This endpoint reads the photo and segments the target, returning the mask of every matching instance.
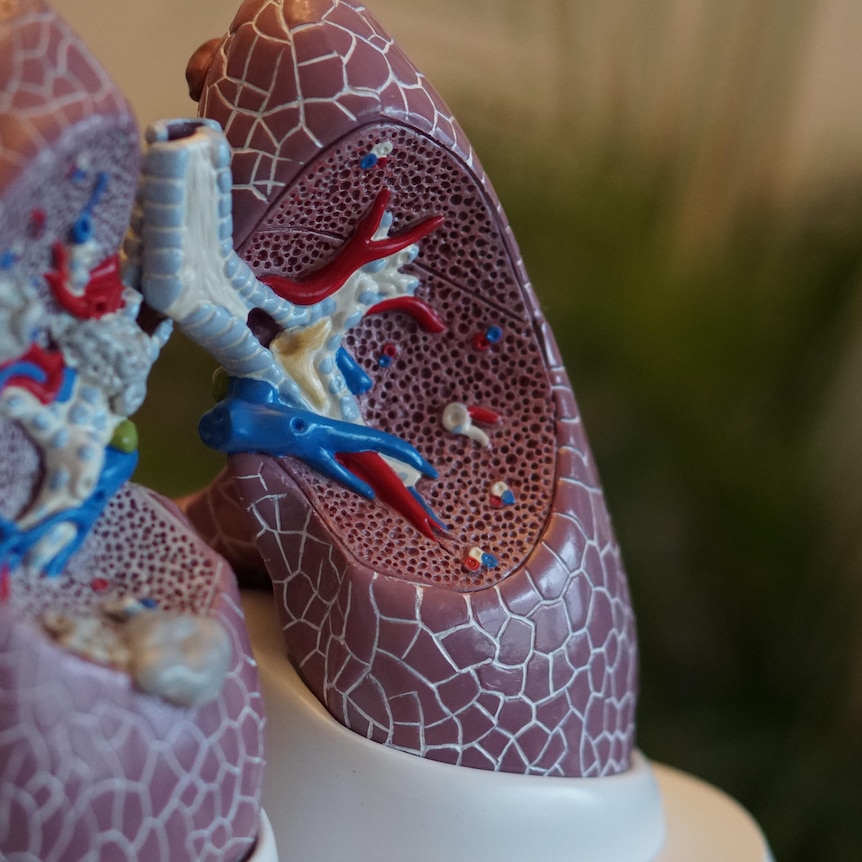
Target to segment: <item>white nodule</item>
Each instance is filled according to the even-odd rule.
[[[486,448],[490,446],[490,439],[485,432],[473,425],[467,405],[459,402],[453,402],[445,406],[441,419],[443,425],[446,430],[452,433],[468,437]]]
[[[230,637],[222,624],[214,618],[189,614],[153,611],[134,615],[124,626],[130,659],[130,672],[137,685],[144,691],[181,706],[198,706],[216,697],[221,689],[231,661],[231,648]]]

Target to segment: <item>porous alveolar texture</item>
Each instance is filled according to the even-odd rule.
[[[440,543],[426,541],[399,515],[382,506],[368,506],[357,495],[309,473],[305,474],[316,506],[359,558],[386,575],[471,590],[497,582],[521,564],[536,542],[550,514],[556,455],[555,407],[540,344],[526,310],[515,268],[480,186],[468,179],[457,161],[424,136],[401,127],[377,125],[352,134],[308,169],[263,221],[241,250],[259,276],[275,272],[299,276],[345,240],[383,186],[392,192],[393,234],[428,215],[443,214],[446,222],[421,243],[421,253],[411,268],[422,282],[416,293],[435,309],[449,330],[441,334],[424,333],[410,316],[400,313],[367,316],[344,341],[376,385],[361,401],[365,422],[409,441],[439,469],[440,477],[418,485],[436,514],[449,529]],[[452,401],[488,407],[502,414],[499,423],[485,428],[493,441],[489,450],[467,437],[447,433],[440,420],[445,406]],[[462,558],[475,545],[495,555],[500,565],[471,574],[463,567]],[[382,140],[394,145],[384,167],[366,171],[360,167],[363,156]],[[516,498],[512,506],[494,507],[490,488],[497,481],[506,481]],[[502,340],[480,351],[471,342],[493,325],[502,329]],[[378,362],[388,344],[398,351],[392,364],[382,369]]]
[[[414,444],[441,472],[438,481],[420,481],[420,490],[450,529],[438,544],[424,538],[383,506],[358,499],[288,459],[234,456],[230,463],[274,583],[287,646],[307,683],[340,721],[369,738],[426,757],[479,768],[550,775],[608,775],[627,769],[633,744],[637,670],[635,627],[625,576],[574,398],[550,331],[539,310],[502,210],[463,134],[434,90],[364,10],[338,0],[316,4],[314,14],[300,20],[274,0],[245,3],[211,64],[201,111],[222,122],[235,152],[235,234],[242,252],[259,274],[300,274],[335,255],[381,186],[392,190],[393,234],[430,215],[444,214],[445,224],[424,240],[412,270],[423,282],[417,292],[444,318],[448,332],[430,336],[403,314],[374,315],[362,322],[345,342],[376,383],[361,401],[364,420]],[[450,400],[482,405],[503,414],[487,450],[442,428],[439,415]],[[470,574],[460,565],[464,552],[481,542],[501,563]],[[494,508],[488,491],[498,479],[510,484],[516,504]],[[385,162],[365,170],[359,162],[383,141],[394,145]],[[474,339],[494,325],[502,330],[501,340],[477,350]],[[376,362],[387,344],[396,349],[394,362],[383,370]]]
[[[139,859],[232,862],[245,858],[253,846],[259,824],[263,758],[263,713],[258,681],[232,571],[197,536],[171,503],[129,484],[113,497],[84,544],[55,580],[20,566],[0,572],[0,858],[21,862],[132,862]],[[37,321],[36,344],[52,348],[47,329],[57,308],[43,276],[54,265],[53,244],[69,241],[69,231],[85,210],[91,215],[92,239],[107,258],[116,250],[127,226],[137,180],[138,134],[124,99],[68,26],[41,0],[0,0],[0,254],[13,290],[36,284],[45,311]],[[153,598],[162,609],[216,617],[230,636],[231,660],[224,686],[213,702],[185,710],[136,689],[125,670],[84,658],[55,643],[41,624],[44,614],[62,615],[109,628],[114,624],[103,613],[105,600]],[[45,476],[43,454],[21,426],[3,418],[0,422],[2,517],[13,520],[31,503]],[[95,211],[91,205],[96,187],[101,189]]]
[[[92,197],[96,172],[103,174],[105,183],[98,205],[90,215],[93,240],[110,255],[117,249],[128,225],[136,187],[139,150],[137,127],[128,105],[102,67],[83,46],[74,31],[41,0],[16,0],[0,11],[0,255],[11,254],[14,259],[14,275],[20,284],[32,281],[48,311],[58,308],[43,278],[53,264],[53,243],[68,239],[69,231]]]
[[[128,484],[111,500],[105,513],[65,574],[51,581],[19,572],[11,580],[11,597],[0,609],[0,812],[0,856],[25,862],[92,862],[109,858],[124,862],[155,859],[219,862],[244,859],[256,840],[263,766],[263,705],[234,578],[228,566],[198,539],[171,504],[142,489]],[[218,698],[198,708],[180,708],[136,690],[127,672],[79,657],[52,642],[37,620],[41,611],[62,611],[73,615],[98,614],[100,603],[106,598],[141,598],[153,595],[163,608],[215,616],[228,630],[232,646],[230,669]]]

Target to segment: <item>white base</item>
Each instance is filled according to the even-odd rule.
[[[279,858],[274,833],[270,822],[265,811],[261,808],[260,826],[256,843],[253,852],[244,862],[279,862]]]
[[[689,775],[666,766],[654,764],[654,770],[661,793],[667,819],[668,829],[666,842],[655,862],[775,862],[763,834],[754,819],[734,800],[718,789]]]
[[[769,851],[755,822],[733,800],[706,784],[666,767],[653,767],[638,752],[628,773],[603,779],[571,779],[525,776],[456,767],[426,760],[373,743],[344,728],[330,716],[303,684],[285,656],[271,595],[246,592],[243,602],[267,707],[267,767],[263,803],[273,817],[279,862],[403,862],[524,862],[692,862],[770,862]]]

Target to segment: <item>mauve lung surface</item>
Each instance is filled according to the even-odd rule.
[[[59,579],[13,579],[11,599],[0,607],[0,858],[13,862],[136,862],[141,859],[240,862],[253,847],[258,827],[262,758],[263,705],[233,573],[193,532],[172,504],[137,486],[128,484],[112,499],[87,541]],[[81,658],[51,641],[38,622],[43,610],[84,614],[99,603],[101,589],[113,596],[152,596],[162,609],[214,616],[227,628],[231,643],[230,671],[217,699],[197,708],[182,708],[136,690],[128,673]]]
[[[427,333],[407,314],[367,315],[344,343],[376,385],[360,399],[364,422],[410,441],[440,471],[438,480],[421,480],[418,489],[448,529],[438,541],[429,540],[383,504],[365,501],[287,458],[235,455],[228,463],[275,588],[287,649],[312,690],[340,722],[373,740],[432,759],[484,769],[557,776],[602,776],[627,770],[633,744],[637,673],[636,635],[626,579],[579,414],[556,345],[535,299],[502,209],[461,129],[433,89],[363,7],[337,0],[298,3],[247,0],[208,62],[200,113],[221,122],[235,153],[235,240],[256,274],[300,276],[335,256],[381,189],[391,190],[392,235],[432,215],[445,216],[443,225],[423,241],[411,270],[422,282],[417,292],[448,326],[444,334]],[[492,409],[503,418],[486,427],[491,447],[445,430],[440,415],[452,401]],[[463,560],[476,547],[498,562],[471,570]],[[219,506],[198,506],[210,519],[225,508],[223,483],[218,485]],[[498,481],[511,490],[506,506],[491,491]]]
[[[125,485],[110,501],[89,536],[59,577],[50,579],[21,570],[0,573],[0,858],[9,862],[78,862],[150,860],[240,862],[254,846],[259,820],[263,716],[257,676],[231,570],[193,531],[173,505],[134,485]],[[0,0],[0,254],[5,262],[0,277],[35,283],[48,314],[37,323],[43,337],[48,318],[58,311],[42,278],[52,262],[52,244],[65,239],[92,197],[92,183],[75,182],[76,171],[104,173],[105,191],[91,212],[93,238],[106,258],[115,252],[128,222],[137,180],[138,138],[135,123],[122,97],[69,28],[41,0]],[[45,612],[102,620],[100,608],[106,598],[153,598],[163,610],[216,617],[227,630],[231,647],[228,675],[219,696],[201,707],[181,708],[135,689],[127,672],[80,657],[52,641],[42,624]],[[0,419],[0,513],[8,521],[29,504],[43,477],[40,451],[17,423]]]
[[[3,133],[0,155],[0,188],[6,188],[13,177],[38,156],[42,147],[69,133],[81,123],[97,125],[102,118],[113,118],[113,125],[124,132],[135,129],[124,99],[106,75],[64,24],[59,21],[47,3],[40,0],[0,0],[3,49],[0,53],[0,81],[3,87],[0,97],[0,117]]]
[[[133,116],[121,94],[71,30],[43,0],[0,0],[0,251],[15,250],[16,270],[41,281],[51,259],[51,247],[56,240],[66,238],[55,228],[72,226],[86,205],[93,189],[88,185],[69,181],[77,163],[86,163],[107,174],[106,190],[92,216],[93,238],[110,254],[116,251],[128,221],[138,168],[138,135]],[[31,217],[35,211],[42,214],[45,230],[36,230]],[[42,300],[52,305],[47,289],[42,290]]]

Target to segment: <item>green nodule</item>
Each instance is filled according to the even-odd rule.
[[[139,440],[136,425],[130,419],[125,419],[115,428],[110,444],[114,448],[125,453],[131,453],[137,450]]]

